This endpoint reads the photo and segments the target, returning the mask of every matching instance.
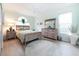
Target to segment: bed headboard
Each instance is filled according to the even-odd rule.
[[[24,25],[16,25],[16,30],[30,30],[30,26]]]

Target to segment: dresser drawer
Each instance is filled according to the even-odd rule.
[[[54,39],[57,39],[58,32],[57,29],[51,29],[45,28],[45,31],[43,28],[42,34],[43,36]]]

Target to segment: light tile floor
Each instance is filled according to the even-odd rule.
[[[19,41],[20,40],[14,39],[6,41],[5,42],[4,40],[2,53],[1,55],[4,56],[23,56],[24,54],[24,50],[22,46]]]
[[[32,42],[28,44],[27,45],[24,50],[24,47],[19,43],[21,42],[16,39],[12,39],[14,40],[5,41],[3,45],[5,45],[3,47],[2,54],[0,55],[5,56],[25,56],[23,55],[30,56],[79,56],[79,48],[68,43],[63,42],[59,41],[46,39],[42,40],[37,40]]]
[[[58,41],[52,40],[39,40],[35,41],[31,43],[28,44],[25,49],[25,55],[28,56],[79,56],[79,48],[68,43]]]

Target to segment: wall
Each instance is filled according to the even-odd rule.
[[[44,27],[44,22],[46,19],[52,19],[52,18],[56,18],[56,28],[60,27],[58,26],[58,17],[60,14],[66,13],[66,12],[72,12],[73,6],[67,6],[62,8],[63,9],[57,10],[55,13],[53,10],[49,15],[43,15],[38,17],[38,20],[36,20],[36,23],[40,23],[40,22],[43,22],[43,25],[41,25],[41,28],[40,25],[36,25],[38,27],[38,31],[40,26],[40,30],[42,27]],[[56,8],[60,7],[60,6],[56,6]],[[50,9],[49,9],[50,10]],[[49,12],[50,12],[50,11]],[[39,21],[38,21],[39,20]]]
[[[37,16],[32,16],[35,15],[35,13],[31,13],[32,11],[30,10],[29,12],[28,10],[22,9],[23,10],[28,12],[23,12],[21,10],[22,14],[18,13],[17,12],[20,10],[17,10],[17,12],[13,12],[13,11],[11,12],[10,11],[7,11],[5,13],[7,12],[7,14],[9,14],[9,16],[11,16],[11,17],[6,17],[7,19],[10,18],[12,20],[12,19],[16,21],[19,16],[25,16],[26,18],[28,18],[28,22],[30,22],[31,25],[32,25],[32,28],[31,29],[33,30],[35,28],[36,30],[39,30],[40,32],[41,28],[43,28],[44,27],[44,21],[45,19],[49,19],[49,18],[56,18],[57,19],[57,21],[56,21],[56,26],[58,28],[59,26],[58,26],[58,17],[60,14],[66,13],[66,12],[72,12],[73,15],[73,24],[72,24],[73,26],[72,27],[73,27],[73,29],[72,32],[76,32],[77,31],[78,32],[78,30],[77,30],[79,27],[76,27],[77,26],[77,23],[76,23],[78,18],[78,11],[79,9],[78,9],[78,4],[75,5],[75,4],[67,6],[61,8],[63,8],[57,11],[57,12],[53,12],[53,11],[50,14],[46,16],[46,15],[37,15]],[[61,6],[56,6],[57,8]],[[41,26],[40,23],[43,23]],[[26,15],[24,15],[23,13],[25,13]],[[74,23],[74,22],[76,22]],[[7,8],[6,8],[7,9]],[[31,12],[30,11],[31,11]],[[7,15],[6,15],[7,16]],[[79,25],[79,24],[78,25]]]
[[[58,28],[58,22],[57,18],[58,20],[57,15],[53,15],[55,16],[39,16],[35,18],[35,28],[37,31],[41,31],[42,28],[45,28],[45,20],[48,19],[56,18],[56,28]],[[39,24],[42,23],[42,25]]]
[[[41,29],[45,27],[44,24],[44,17],[42,16],[37,16],[35,19],[35,30],[37,31],[41,31]],[[41,25],[39,24],[42,23]]]
[[[73,33],[79,33],[79,23],[78,22],[79,22],[79,4],[74,4],[70,6],[66,6],[66,7],[64,7],[64,8],[56,12],[54,12],[52,11],[51,14],[49,16],[46,16],[45,15],[40,17],[39,15],[38,20],[36,20],[36,23],[40,23],[40,22],[43,22],[43,25],[40,27],[40,25],[36,25],[39,30],[39,26],[41,30],[41,27],[44,27],[44,21],[45,19],[56,18],[57,19],[57,21],[56,21],[56,28],[58,28],[60,26],[58,25],[58,18],[60,14],[67,13],[67,12],[72,12],[72,29],[71,29],[71,32],[73,32]],[[59,7],[59,6],[58,6]],[[39,21],[38,21],[39,20]]]
[[[3,21],[2,14],[2,5],[0,3],[0,55],[1,53],[1,49],[3,46],[2,47],[3,42],[3,38],[2,31],[2,19]]]
[[[73,12],[72,10],[73,14],[72,21],[73,19],[72,24],[72,32],[77,33],[79,33],[79,4],[75,5],[73,8]]]
[[[28,24],[29,22],[31,26],[30,28],[32,29],[30,30],[33,30],[35,29],[35,17],[31,16],[26,16]]]
[[[35,21],[35,17],[30,15],[30,16],[22,14],[15,12],[9,12],[4,10],[4,16],[5,14],[4,21],[4,28],[3,32],[5,36],[5,32],[11,25],[15,30],[16,28],[16,24],[18,20],[18,18],[22,16],[26,17],[28,24],[29,22],[31,26],[31,30],[35,29],[35,25],[34,27]]]
[[[31,11],[29,15],[28,14],[27,12],[25,16],[25,14],[23,14],[13,11],[6,11],[4,7],[4,18],[3,31],[3,37],[4,35],[3,39],[5,40],[6,39],[5,34],[6,36],[6,30],[9,29],[10,25],[11,26],[16,30],[16,24],[18,20],[18,18],[22,16],[26,17],[27,21],[28,22],[29,22],[31,26],[31,30],[35,29],[35,24],[34,26],[35,22],[35,16],[31,15]]]

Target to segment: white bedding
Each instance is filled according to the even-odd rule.
[[[38,31],[32,31],[32,30],[17,31],[16,33],[17,36],[21,41],[23,43],[25,41],[26,42],[26,41],[29,41],[35,39],[35,38],[39,38],[40,36],[39,35],[42,33]],[[38,36],[39,36],[39,37]]]

